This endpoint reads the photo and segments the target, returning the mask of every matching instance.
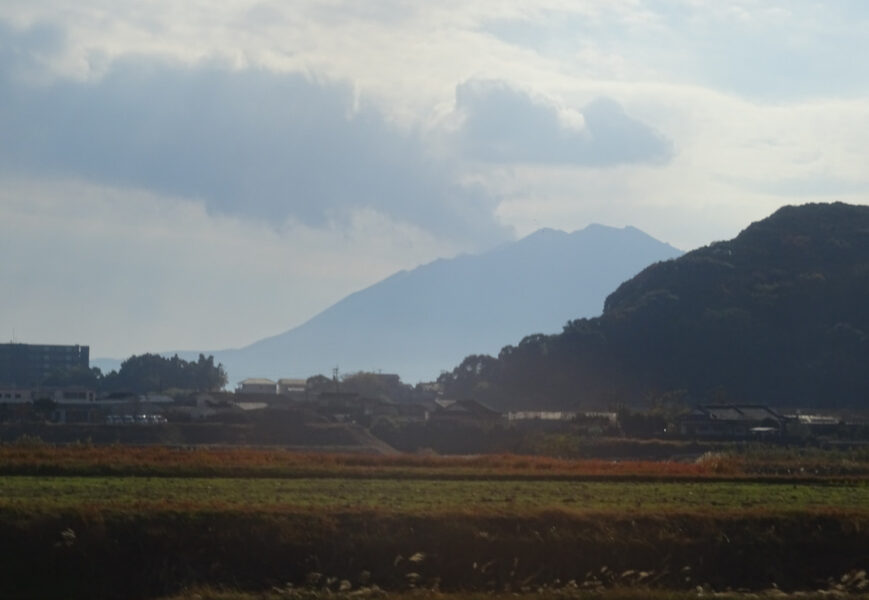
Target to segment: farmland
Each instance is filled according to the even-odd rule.
[[[480,455],[465,457],[422,456],[403,454],[392,456],[295,452],[279,449],[239,447],[188,447],[73,444],[57,446],[26,439],[12,444],[0,444],[0,475],[66,475],[79,476],[112,475],[120,476],[243,477],[451,478],[528,479],[581,478],[616,479],[768,479],[781,478],[807,480],[829,478],[861,479],[869,477],[869,448],[841,451],[829,451],[812,448],[788,449],[763,446],[735,447],[725,452],[708,454],[690,462],[592,459],[571,460],[527,455]]]
[[[405,514],[470,512],[529,513],[545,510],[577,512],[620,513],[627,511],[731,511],[748,509],[786,511],[809,510],[844,510],[856,507],[869,507],[869,483],[830,482],[794,485],[738,481],[645,482],[630,481],[534,480],[441,480],[435,479],[261,478],[37,477],[5,477],[0,507],[16,509],[71,509],[82,506],[113,510],[134,510],[171,509],[193,505],[204,510],[252,510],[266,512],[297,510],[389,510]]]
[[[15,444],[0,446],[0,597],[221,597],[317,597],[325,595],[444,595],[534,593],[574,597],[682,597],[697,590],[818,590],[857,593],[866,591],[865,569],[869,560],[869,462],[861,452],[767,451],[736,452],[689,463],[577,461],[515,456],[460,458],[297,454],[280,450],[99,447]]]

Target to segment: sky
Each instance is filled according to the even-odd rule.
[[[784,205],[833,201],[869,204],[869,4],[861,0],[618,0],[458,1],[340,0],[246,1],[4,0],[0,5],[0,258],[0,336],[25,343],[90,344],[92,357],[123,357],[142,352],[240,347],[297,326],[338,300],[402,269],[462,253],[483,251],[545,227],[572,231],[593,223],[636,227],[685,251],[729,237]]]

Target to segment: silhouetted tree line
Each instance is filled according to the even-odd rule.
[[[221,364],[215,365],[214,357],[200,354],[197,361],[188,361],[180,358],[177,354],[168,358],[155,354],[133,355],[124,361],[119,368],[104,375],[99,368],[83,369],[71,369],[52,374],[42,383],[47,386],[83,386],[103,392],[130,392],[135,393],[162,392],[173,389],[182,390],[209,391],[222,389],[228,381],[226,372]]]

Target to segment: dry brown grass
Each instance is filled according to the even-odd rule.
[[[449,457],[406,455],[388,456],[294,452],[277,449],[195,447],[197,448],[74,445],[58,446],[43,444],[5,444],[0,447],[0,474],[68,474],[73,475],[106,474],[228,476],[362,476],[429,477],[433,475],[463,477],[600,477],[700,478],[745,475],[742,459],[723,457],[696,463],[649,461],[568,460],[544,457],[509,455],[484,455],[468,457]]]

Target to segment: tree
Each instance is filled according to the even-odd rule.
[[[50,387],[55,387],[78,386],[94,389],[99,388],[103,375],[101,371],[98,367],[89,368],[79,367],[73,367],[52,372],[41,384]]]
[[[401,401],[409,400],[413,389],[410,385],[402,383],[398,375],[367,372],[359,372],[342,376],[341,389],[345,391],[357,393],[365,397]]]
[[[154,354],[133,355],[122,363],[118,372],[113,371],[105,377],[103,389],[107,391],[125,391],[137,393],[160,392],[171,389],[178,389],[202,391],[209,391],[222,389],[228,381],[227,375],[221,364],[215,365],[213,356],[206,357],[201,354],[196,362],[182,360],[177,354],[169,358]]]
[[[306,380],[306,388],[310,393],[314,395],[325,392],[333,392],[337,391],[337,385],[336,381],[321,374],[318,374],[310,377]]]
[[[196,390],[203,391],[223,389],[228,381],[228,377],[221,363],[215,366],[213,354],[207,357],[200,353],[196,363],[189,363],[189,368],[193,373],[191,378]]]

